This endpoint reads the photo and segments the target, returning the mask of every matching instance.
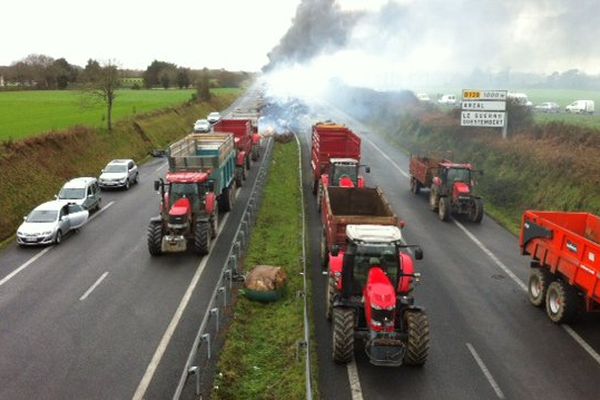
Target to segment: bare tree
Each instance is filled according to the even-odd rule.
[[[121,84],[120,74],[117,65],[113,59],[103,63],[89,75],[83,92],[85,97],[92,101],[104,103],[107,108],[107,127],[110,132],[112,129],[112,111],[115,100],[117,96],[117,91]]]

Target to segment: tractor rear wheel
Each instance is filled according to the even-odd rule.
[[[423,365],[426,361],[428,355],[430,338],[429,335],[429,324],[425,312],[413,310],[415,311],[407,311],[405,314],[408,337],[407,344],[407,349],[404,358],[404,362],[406,365],[419,366]]]
[[[332,275],[328,274],[328,281],[325,307],[326,307],[325,315],[327,320],[331,322],[332,316],[333,306],[333,302],[336,290],[336,285],[334,279],[330,276]]]
[[[557,324],[569,322],[573,320],[577,314],[580,304],[580,299],[575,289],[566,283],[560,280],[557,280],[549,284],[546,294],[546,312],[551,321]]]
[[[204,255],[208,254],[210,246],[210,222],[206,221],[198,221],[195,226],[193,248],[195,253],[199,255]]]
[[[531,304],[537,307],[543,306],[545,301],[547,291],[549,286],[553,279],[553,275],[545,268],[541,267],[535,267],[530,269],[530,273],[528,285],[528,297]]]
[[[354,352],[354,310],[352,309],[338,307],[333,309],[333,346],[332,344],[333,358],[336,363],[346,364],[352,360]]]
[[[211,217],[210,222],[211,239],[215,239],[218,233],[218,211],[215,210],[215,211]]]
[[[148,249],[149,253],[153,256],[157,256],[162,254],[162,239],[163,235],[162,230],[162,223],[159,221],[153,222],[149,224],[147,232],[147,239]]]
[[[245,166],[247,170],[250,170],[251,165],[250,160],[250,158],[247,154],[245,161]]]
[[[413,177],[411,177],[410,180],[410,188],[412,193],[416,195],[417,195],[420,193],[421,185],[419,181],[417,181],[417,179]]]
[[[450,212],[450,206],[449,201],[447,197],[441,197],[439,200],[438,216],[441,221],[448,221]]]
[[[430,189],[430,193],[429,200],[430,209],[434,212],[438,211],[438,207],[439,201],[436,194],[433,185]]]
[[[477,223],[481,223],[484,214],[483,207],[483,202],[480,198],[476,198],[474,199],[473,200],[473,205],[471,209],[469,214],[469,218],[472,222]]]

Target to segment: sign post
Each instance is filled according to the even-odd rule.
[[[461,103],[462,108],[461,115],[461,126],[488,127],[502,128],[502,137],[506,140],[508,122],[506,108],[507,90],[477,90],[465,89],[463,92],[463,99]]]

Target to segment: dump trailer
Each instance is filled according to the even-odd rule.
[[[520,246],[522,254],[531,257],[528,287],[528,296],[531,303],[538,307],[545,306],[548,317],[555,323],[570,322],[582,309],[589,312],[600,311],[600,217],[589,213],[579,212],[547,211],[536,211],[528,210],[523,214],[520,236]]]
[[[254,141],[251,121],[248,119],[222,119],[214,125],[213,129],[215,133],[230,133],[234,135],[235,141],[235,146],[237,150],[236,161],[236,169],[235,178],[237,186],[242,186],[242,182],[246,179],[246,170],[250,170],[252,150],[254,145]]]
[[[358,171],[360,166],[361,148],[361,139],[352,131],[343,125],[327,122],[320,122],[312,126],[311,164],[313,175],[313,194],[317,195],[319,192],[319,185],[323,189],[322,175],[327,174],[326,185],[335,186],[341,186],[340,181],[343,186],[352,187],[364,187],[364,179],[360,177]],[[321,190],[321,198],[323,193]]]
[[[155,190],[160,191],[161,197],[160,214],[150,220],[147,239],[149,253],[154,256],[169,252],[181,252],[191,248],[199,255],[208,254],[211,240],[216,237],[218,226],[218,210],[225,212],[232,209],[234,194],[235,149],[233,135],[191,134],[171,145],[168,150],[169,171],[166,176],[166,182],[162,179],[155,181]]]
[[[409,166],[411,191],[417,196],[422,188],[430,188],[429,201],[431,210],[438,213],[440,220],[447,221],[452,214],[466,215],[472,222],[481,223],[484,214],[483,201],[480,196],[474,195],[473,190],[476,184],[474,174],[483,174],[483,171],[476,171],[471,163],[456,163],[449,160],[423,156],[411,156]]]

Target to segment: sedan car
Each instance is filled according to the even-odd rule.
[[[24,221],[17,230],[17,243],[19,246],[53,244],[60,244],[63,237],[71,231],[78,229],[85,224],[89,216],[89,212],[81,206],[77,204],[67,203],[63,201],[51,201],[42,204],[35,208],[28,216],[24,217]]]
[[[101,172],[98,181],[100,188],[104,189],[111,188],[123,188],[127,191],[131,184],[138,183],[139,177],[138,167],[132,159],[118,159],[110,161],[107,165]]]
[[[535,106],[535,110],[539,112],[550,113],[559,113],[560,111],[560,107],[557,103],[553,102],[545,102]]]
[[[217,122],[221,119],[221,116],[219,112],[210,112],[212,113],[208,114],[207,119],[211,124],[215,124]]]
[[[193,130],[196,133],[201,133],[210,132],[211,128],[211,124],[208,120],[204,119],[200,119],[195,122]]]

